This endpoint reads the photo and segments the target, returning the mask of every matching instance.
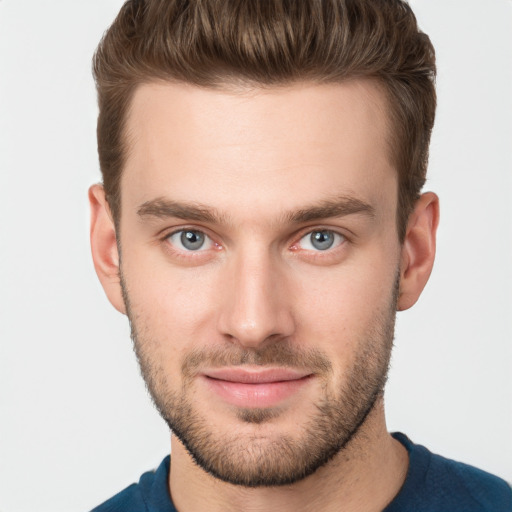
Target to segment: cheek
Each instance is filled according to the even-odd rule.
[[[389,318],[395,284],[398,261],[394,258],[389,258],[386,263],[381,259],[368,258],[365,263],[362,259],[356,264],[332,268],[327,272],[317,272],[308,276],[304,271],[300,278],[300,284],[297,288],[296,301],[297,318],[306,342],[312,340],[327,353],[340,354],[346,359],[357,349],[357,345],[366,341],[384,320]]]
[[[184,269],[177,269],[156,259],[152,261],[145,257],[138,257],[137,251],[127,252],[131,258],[123,261],[122,270],[130,302],[130,309],[137,329],[145,340],[151,338],[151,343],[163,353],[183,353],[205,338],[203,331],[212,313],[212,306],[215,302],[215,290],[211,273],[192,268]]]

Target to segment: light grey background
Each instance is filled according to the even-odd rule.
[[[169,450],[169,432],[149,402],[132,353],[127,323],[108,303],[96,278],[89,255],[87,187],[99,179],[95,140],[95,93],[90,73],[90,58],[100,37],[119,9],[121,0],[0,0],[0,511],[5,512],[86,511],[138,478],[142,471],[155,467]],[[438,256],[432,279],[419,303],[411,311],[399,314],[396,346],[387,397],[389,429],[402,431],[434,451],[481,467],[512,481],[512,165],[512,2],[508,0],[417,0],[412,2],[422,28],[430,35],[437,49],[439,68],[439,109],[431,151],[430,178],[426,188],[438,192],[442,203]]]

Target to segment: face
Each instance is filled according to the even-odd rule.
[[[396,229],[397,175],[390,162],[384,96],[374,83],[354,81],[335,85],[297,85],[279,89],[225,92],[172,84],[143,85],[136,92],[128,120],[129,153],[121,183],[122,210],[118,235],[124,299],[142,372],[158,409],[199,466],[224,481],[249,486],[290,484],[310,474],[341,450],[366,420],[384,386],[392,343],[400,251]]]

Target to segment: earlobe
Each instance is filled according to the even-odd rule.
[[[115,227],[102,184],[97,184],[90,187],[89,192],[89,200],[91,212],[90,238],[92,255],[95,269],[99,279],[109,300],[116,309],[124,314],[126,313],[121,288],[119,268],[119,256],[117,244]]]
[[[405,237],[401,252],[401,262],[400,289],[397,306],[398,311],[406,310],[416,303],[430,276],[434,262],[436,249],[436,232],[439,220],[439,200],[436,194],[427,191],[417,201],[414,209],[409,218]]]

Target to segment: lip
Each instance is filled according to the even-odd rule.
[[[265,408],[275,406],[295,394],[310,381],[313,376],[310,372],[286,368],[254,368],[248,367],[240,368],[228,368],[210,369],[202,373],[202,377],[209,390],[231,405],[247,408]]]

